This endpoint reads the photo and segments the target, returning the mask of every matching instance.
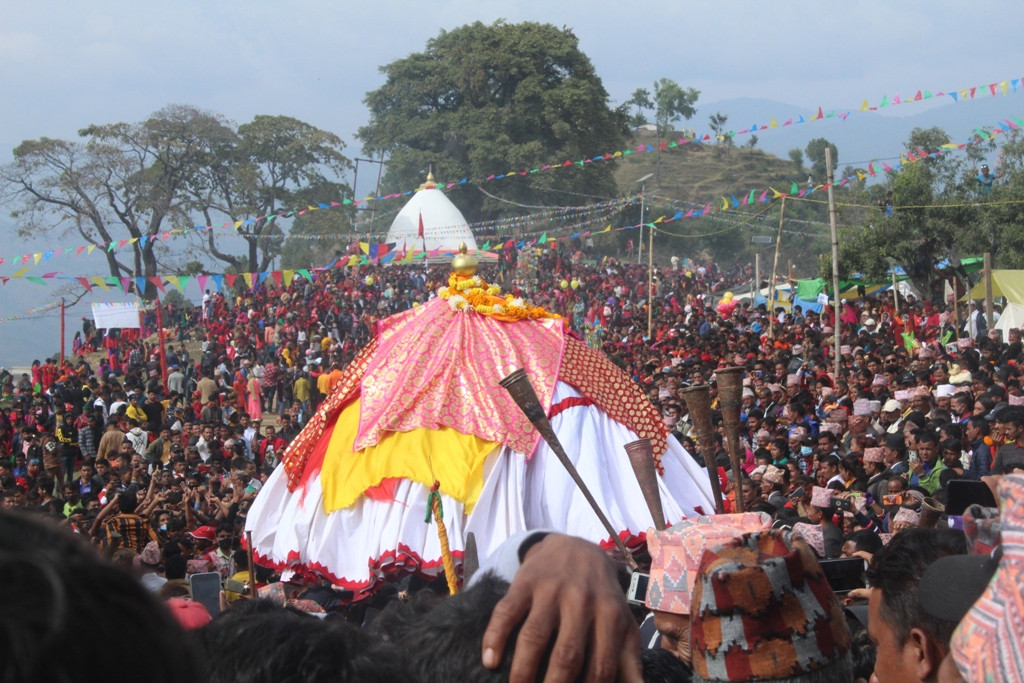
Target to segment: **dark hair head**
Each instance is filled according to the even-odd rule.
[[[871,587],[880,591],[882,599],[879,614],[892,630],[899,646],[905,643],[913,627],[921,628],[939,644],[946,648],[957,624],[942,621],[930,616],[919,607],[917,597],[918,584],[926,568],[932,563],[942,557],[967,553],[967,542],[963,532],[949,529],[912,528],[895,535],[888,545],[875,554],[867,571],[866,578]]]
[[[206,664],[206,679],[210,683],[233,683],[238,680],[259,683],[379,682],[384,683],[410,679],[402,665],[402,660],[393,646],[379,642],[370,634],[336,618],[320,619],[261,600],[240,602],[197,632],[200,656]]]
[[[493,609],[508,590],[508,584],[489,572],[467,589],[450,598],[442,598],[426,590],[418,591],[408,603],[392,602],[374,622],[371,629],[406,655],[409,670],[417,673],[423,683],[454,681],[483,682],[506,680],[511,670],[512,653],[519,629],[510,634],[499,668],[492,670],[484,668],[481,661],[482,639]]]
[[[0,621],[0,651],[5,652],[5,679],[63,681],[74,680],[137,681],[141,671],[149,681],[199,680],[182,630],[155,597],[129,575],[101,559],[89,546],[61,527],[36,517],[5,512],[0,514],[0,577],[0,602],[8,614],[18,614],[18,619]],[[117,666],[96,653],[106,652],[113,641],[119,643]]]

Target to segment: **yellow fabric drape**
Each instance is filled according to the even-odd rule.
[[[368,488],[378,485],[386,478],[405,478],[421,483],[429,488],[436,479],[444,482],[445,494],[463,503],[468,514],[482,491],[485,458],[497,448],[498,444],[445,427],[436,430],[422,428],[407,432],[389,432],[374,446],[353,452],[352,445],[358,430],[360,402],[357,398],[340,413],[331,436],[321,472],[321,484],[324,496],[325,513],[351,507]]]

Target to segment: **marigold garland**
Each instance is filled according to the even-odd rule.
[[[456,272],[450,275],[448,287],[439,288],[438,294],[455,310],[464,312],[470,310],[502,321],[511,322],[526,319],[539,319],[543,318],[560,319],[560,315],[551,313],[540,307],[529,306],[523,299],[514,297],[510,294],[502,297],[500,286],[490,285],[478,275],[461,275]]]

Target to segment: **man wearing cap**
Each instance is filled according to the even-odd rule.
[[[880,501],[883,493],[883,487],[887,485],[886,468],[884,455],[885,453],[884,448],[881,447],[865,448],[863,455],[863,461],[865,472],[868,476],[867,490],[875,500]]]
[[[649,549],[651,556],[650,582],[645,599],[646,606],[653,611],[655,626],[662,635],[662,647],[689,665],[691,661],[690,636],[690,615],[693,587],[701,558],[705,551],[744,533],[769,528],[772,519],[764,512],[704,516],[685,520],[663,531],[648,529]]]
[[[899,432],[901,428],[903,411],[901,403],[897,399],[890,398],[883,403],[878,421],[881,428],[880,434],[891,434]]]
[[[692,589],[690,626],[694,680],[701,683],[727,681],[854,681],[850,649],[851,637],[842,609],[820,565],[806,542],[793,532],[772,530],[746,534],[703,553]]]

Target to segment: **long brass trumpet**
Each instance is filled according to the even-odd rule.
[[[739,493],[739,487],[742,481],[742,474],[740,466],[743,455],[743,448],[740,438],[740,417],[742,393],[742,381],[745,370],[743,367],[727,367],[716,371],[715,375],[718,383],[719,401],[728,442],[728,448],[732,469],[734,486],[737,490],[736,501],[736,512],[745,512],[742,497]]]
[[[549,445],[596,514],[628,565],[634,571],[638,569],[638,565],[613,526],[602,511],[577,470],[569,458],[556,435],[524,370],[519,368],[500,381],[500,385],[505,388],[519,407]]]
[[[624,448],[627,453],[632,468],[652,517],[655,529],[662,531],[667,526],[665,521],[653,454],[652,444],[649,439],[644,438],[625,444]]]
[[[698,385],[682,389],[683,399],[692,418],[693,424],[697,432],[698,442],[698,447],[703,457],[708,472],[716,510],[719,515],[725,512],[715,459],[715,454],[711,446],[713,430],[710,413],[710,402],[709,387],[705,385]]]

